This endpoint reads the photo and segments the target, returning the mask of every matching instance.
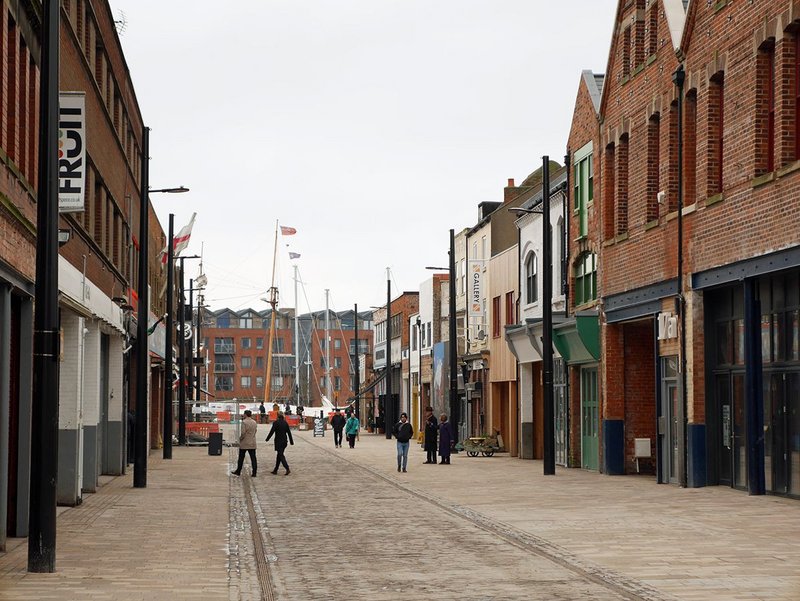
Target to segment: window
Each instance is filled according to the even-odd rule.
[[[481,259],[485,260],[487,257],[487,237],[484,235],[481,240]]]
[[[538,299],[538,259],[536,253],[530,252],[525,262],[526,299],[527,304],[536,303]]]
[[[247,316],[239,319],[239,327],[241,328],[248,329],[252,329],[253,327],[253,320],[251,316]]]
[[[218,391],[233,391],[233,376],[215,376],[215,389]]]
[[[461,269],[460,290],[461,290],[460,294],[466,294],[466,259],[461,259],[460,263]]]
[[[217,319],[217,328],[229,328],[230,326],[230,319],[228,315],[222,315],[224,316],[219,316]]]
[[[260,357],[256,357],[256,368],[261,369],[265,368],[264,367],[264,358],[259,356]]]
[[[694,204],[696,200],[696,155],[697,145],[696,134],[697,112],[697,89],[692,89],[686,93],[684,108],[683,155],[683,163],[684,191],[683,198],[684,206]]]
[[[235,346],[233,342],[233,338],[229,337],[215,337],[214,342],[214,352],[217,353],[230,354],[235,352]]]
[[[603,231],[605,239],[610,239],[614,237],[615,194],[615,147],[613,143],[606,147],[605,153],[604,170],[603,174],[604,188],[603,203],[604,207],[603,214]]]
[[[723,192],[723,182],[724,130],[724,73],[720,72],[712,78],[709,84],[708,93],[707,137],[708,141],[707,154],[707,197]]]
[[[241,368],[244,369],[251,369],[252,365],[252,361],[251,357],[247,356],[242,356],[241,359]]]
[[[587,252],[581,255],[578,260],[575,267],[575,305],[578,306],[592,301],[597,298],[596,262],[596,254]]]
[[[341,369],[342,365],[342,358],[340,357],[335,357],[334,360],[334,368],[339,369]]]
[[[775,165],[774,155],[775,151],[775,49],[774,44],[771,40],[760,47],[757,55],[756,100],[756,117],[754,126],[756,135],[755,177],[774,171]]]
[[[615,231],[618,235],[624,233],[628,230],[628,202],[629,180],[628,162],[629,152],[629,138],[627,134],[620,137],[619,145],[616,152],[616,160],[617,176],[616,181],[617,187],[616,200],[616,227]]]
[[[629,78],[631,70],[631,29],[629,27],[624,30],[623,36],[622,53],[622,78]]]
[[[251,377],[249,376],[241,376],[240,381],[241,379],[241,387],[244,388],[250,388],[251,386]]]
[[[271,379],[272,379],[272,390],[277,391],[282,389],[284,384],[284,376],[280,375],[273,375]]]
[[[256,376],[255,381],[256,379],[256,388],[261,389],[263,389],[264,385],[264,380],[263,376]]]
[[[493,298],[492,305],[492,331],[493,337],[500,337],[500,333],[501,315],[500,317],[501,306],[500,297],[498,296]]]
[[[341,349],[342,342],[341,339],[334,339],[334,349],[337,350]],[[394,326],[395,324],[393,323],[392,325]]]
[[[342,389],[342,382],[341,377],[337,376],[335,377],[334,378],[334,390],[339,391]]]
[[[260,350],[263,349],[264,345],[264,339],[261,337],[257,337],[256,340],[256,349]]]
[[[273,342],[273,352],[276,353],[284,353],[284,339],[282,338],[275,338]]]
[[[418,350],[418,337],[420,328],[417,328],[416,325],[412,325],[411,340],[411,351],[413,352]],[[352,352],[352,346],[351,349]]]
[[[658,195],[660,189],[659,172],[660,164],[659,160],[660,146],[660,115],[656,113],[648,119],[647,142],[647,173],[646,196],[646,223],[653,222],[659,218]]]
[[[577,217],[578,223],[578,234],[579,238],[584,238],[588,232],[588,214],[587,207],[593,200],[593,144],[590,142],[575,153],[574,166],[574,211]]]
[[[649,10],[648,17],[648,55],[652,56],[656,55],[658,47],[658,2],[653,2]]]
[[[505,298],[505,313],[506,315],[505,324],[508,325],[515,323],[515,319],[514,292],[512,291],[506,293]]]
[[[426,340],[427,342],[426,346],[432,346],[432,322],[428,322],[426,325],[427,333],[427,335]]]
[[[251,347],[251,340],[248,336],[248,338],[242,338],[241,341],[241,348],[244,349],[250,349]]]

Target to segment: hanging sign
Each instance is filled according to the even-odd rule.
[[[469,289],[468,310],[468,316],[471,320],[476,319],[480,320],[483,316],[482,303],[482,286],[484,261],[480,260],[473,260],[469,262],[469,280],[468,285]]]
[[[79,212],[84,211],[86,164],[85,96],[83,92],[62,92],[59,96],[58,178],[58,199],[60,212]]]

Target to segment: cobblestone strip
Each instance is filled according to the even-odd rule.
[[[485,516],[464,506],[446,501],[425,491],[398,482],[377,469],[358,463],[330,450],[297,437],[297,438],[335,458],[360,468],[377,478],[432,504],[449,513],[463,519],[519,548],[555,563],[590,581],[602,586],[633,601],[676,601],[675,597],[653,588],[643,583],[629,578],[580,558],[567,550],[547,540]]]
[[[255,598],[259,587],[258,581],[255,575],[255,569],[252,544],[253,540],[250,534],[249,517],[244,488],[239,479],[232,477],[227,473],[230,469],[230,464],[225,475],[229,480],[229,521],[227,550],[228,554],[228,563],[227,567],[229,592],[229,601],[237,601]],[[229,450],[229,463],[235,462]]]

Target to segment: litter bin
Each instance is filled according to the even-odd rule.
[[[208,455],[222,455],[223,441],[223,437],[222,432],[210,432],[208,436]]]

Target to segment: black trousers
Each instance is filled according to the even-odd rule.
[[[437,453],[435,448],[433,449],[429,449],[425,452],[427,452],[427,457],[426,461],[430,462],[431,463],[437,463]]]
[[[350,448],[354,448],[355,446],[356,434],[352,434],[347,436],[348,441]]]
[[[237,474],[240,474],[242,470],[245,456],[246,453],[249,453],[251,465],[251,471],[253,476],[257,475],[257,466],[256,449],[239,449],[238,459],[236,471]]]
[[[338,446],[342,444],[343,432],[343,430],[339,429],[334,429],[334,441],[336,446]]]
[[[284,455],[285,447],[283,448],[276,448],[276,462],[275,467],[273,471],[276,473],[281,465],[285,468],[285,470],[289,471],[289,466]]]

